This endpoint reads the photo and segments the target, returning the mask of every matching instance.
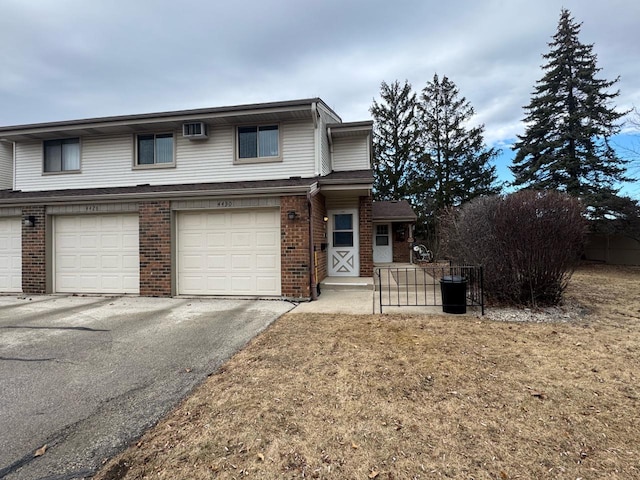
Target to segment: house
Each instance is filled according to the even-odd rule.
[[[405,200],[394,200],[390,201],[378,201],[373,203],[372,213],[373,229],[373,260],[375,264],[395,262],[406,263],[411,261],[411,250],[413,243],[414,230],[417,217],[409,203]]]
[[[295,299],[312,299],[325,276],[372,276],[372,220],[371,121],[346,123],[319,98],[290,101],[0,127],[0,292],[102,294],[132,294],[146,296],[203,295],[275,297]]]

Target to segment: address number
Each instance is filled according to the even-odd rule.
[[[226,208],[233,207],[233,202],[231,201],[218,201],[217,203],[217,207]]]

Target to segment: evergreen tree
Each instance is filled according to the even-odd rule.
[[[373,141],[374,153],[374,195],[377,200],[404,199],[408,197],[413,191],[412,182],[414,169],[418,152],[417,140],[419,132],[417,128],[416,111],[416,94],[412,91],[412,87],[406,80],[403,86],[397,80],[390,84],[382,81],[380,94],[381,100],[379,104],[375,99],[370,111],[374,119]]]
[[[558,189],[580,198],[589,207],[590,215],[597,217],[599,208],[616,193],[615,183],[627,180],[624,175],[626,161],[618,157],[608,140],[619,131],[618,121],[627,112],[616,112],[611,103],[620,93],[608,91],[619,80],[607,81],[596,77],[600,70],[597,66],[593,46],[581,43],[578,38],[581,26],[575,22],[568,10],[562,9],[557,31],[549,45],[551,50],[542,57],[548,62],[543,66],[544,76],[537,83],[530,102],[526,107],[525,132],[513,146],[517,152],[511,169],[515,176],[514,184],[540,189]]]
[[[440,80],[437,73],[423,90],[420,99],[419,108],[422,155],[419,165],[420,194],[418,200],[423,206],[423,212],[427,217],[439,214],[445,207],[456,206],[478,196],[499,193],[502,187],[497,184],[496,167],[490,163],[500,153],[495,149],[486,147],[483,136],[484,125],[473,127],[468,126],[475,112],[465,97],[461,97],[457,86],[445,76]]]

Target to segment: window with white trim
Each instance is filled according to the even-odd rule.
[[[80,170],[80,138],[69,138],[65,139],[47,140],[43,142],[44,159],[43,170],[46,173],[75,172]]]
[[[137,135],[136,146],[136,166],[170,165],[174,165],[174,137],[173,133],[165,133],[163,134],[141,134]]]
[[[237,157],[239,161],[255,159],[273,160],[280,156],[279,133],[279,129],[278,125],[266,125],[264,126],[245,126],[237,127]]]

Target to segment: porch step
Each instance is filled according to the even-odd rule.
[[[374,283],[372,277],[327,277],[322,281],[320,282],[321,290],[374,290]]]

